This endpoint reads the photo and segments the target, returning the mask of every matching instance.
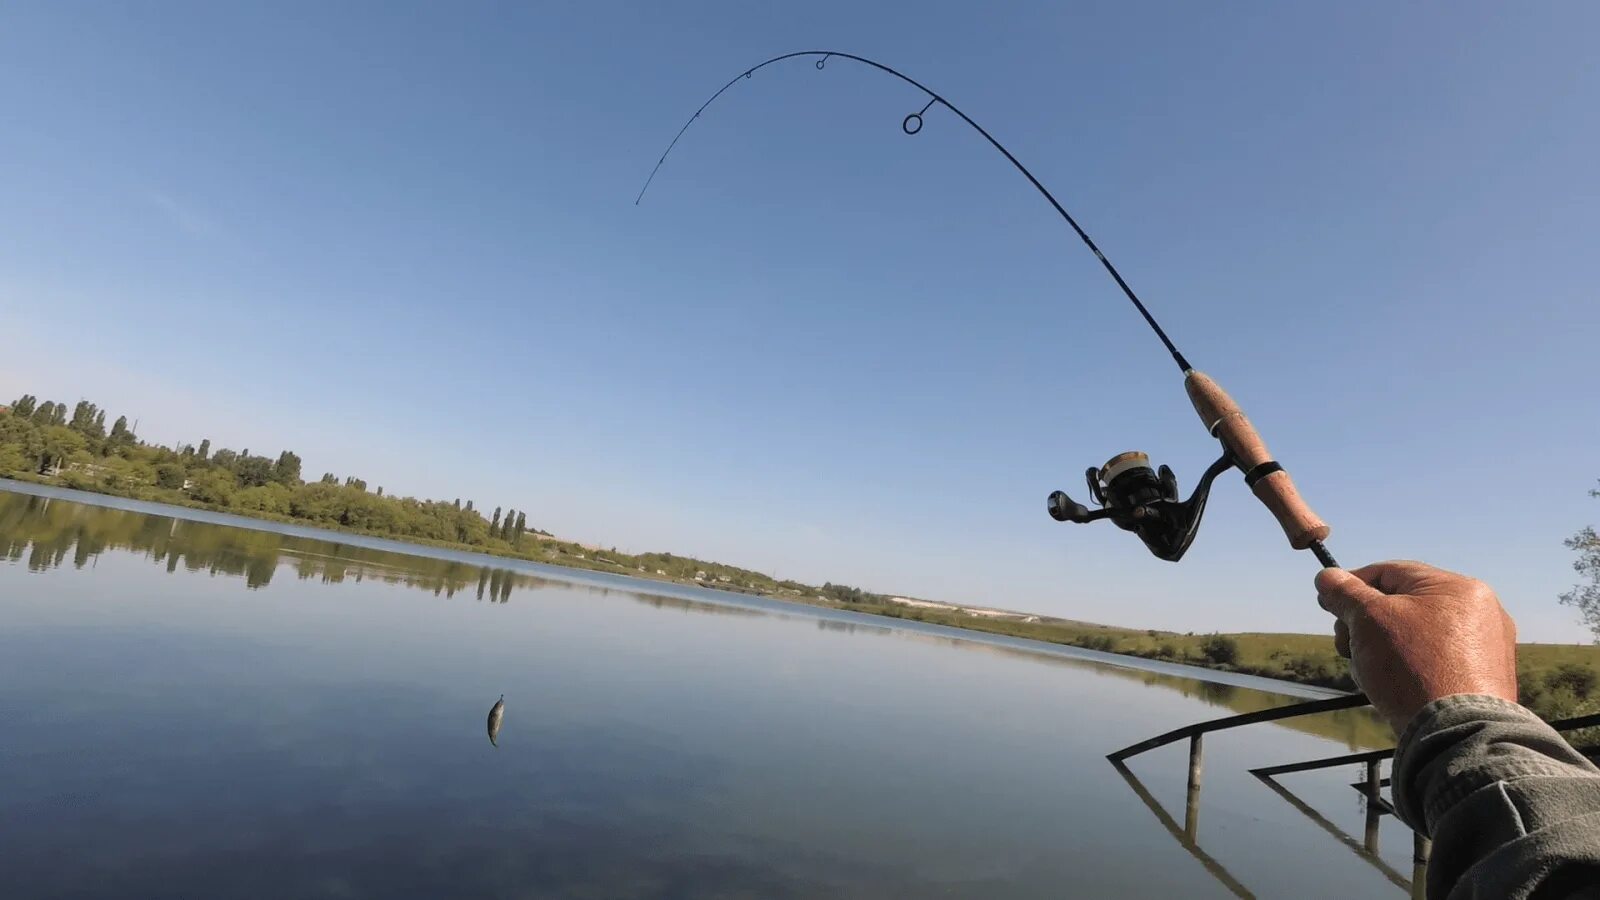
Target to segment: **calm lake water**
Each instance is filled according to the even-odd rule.
[[[1273,683],[1140,663],[1108,665],[1105,655],[683,587],[396,544],[188,511],[0,482],[0,895],[8,897],[806,897],[1405,896],[1382,865],[1410,876],[1410,833],[1387,819],[1380,861],[1359,857],[1329,829],[1363,834],[1356,768],[1283,778],[1318,821],[1246,773],[1246,768],[1383,746],[1385,733],[1361,711],[1219,733],[1209,737],[1197,848],[1182,844],[1139,794],[1141,790],[1182,823],[1186,750],[1179,744],[1134,759],[1135,786],[1105,762],[1107,752],[1182,724],[1297,700],[1261,689]],[[502,693],[507,706],[496,749],[484,733],[487,711]]]

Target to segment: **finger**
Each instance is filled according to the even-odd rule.
[[[1334,634],[1336,651],[1339,656],[1345,659],[1351,659],[1350,638],[1350,632],[1344,618],[1336,619]]]
[[[1365,606],[1382,598],[1384,594],[1350,572],[1335,568],[1325,568],[1318,573],[1315,580],[1319,605],[1342,620],[1362,610]]]
[[[1427,579],[1441,573],[1439,569],[1417,561],[1407,560],[1394,560],[1367,565],[1350,571],[1352,575],[1384,594],[1403,594],[1414,593],[1416,587]]]

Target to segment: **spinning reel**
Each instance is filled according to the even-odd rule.
[[[1236,466],[1250,489],[1279,522],[1294,549],[1311,551],[1326,568],[1338,565],[1323,543],[1331,530],[1301,499],[1286,471],[1271,456],[1260,436],[1231,397],[1206,375],[1189,369],[1185,374],[1185,388],[1208,431],[1222,443],[1224,453],[1203,474],[1190,498],[1180,501],[1176,476],[1167,465],[1152,470],[1147,454],[1136,451],[1119,454],[1099,468],[1090,467],[1085,474],[1091,496],[1101,507],[1092,511],[1059,490],[1048,495],[1048,512],[1057,521],[1084,523],[1109,518],[1120,528],[1136,533],[1157,558],[1177,562],[1193,542],[1215,477]]]
[[[1107,518],[1124,530],[1136,533],[1154,555],[1161,559],[1176,562],[1184,555],[1196,536],[1214,478],[1235,464],[1232,455],[1226,452],[1204,472],[1190,497],[1180,501],[1176,475],[1166,464],[1152,470],[1147,454],[1135,450],[1116,455],[1102,467],[1089,467],[1085,473],[1090,496],[1101,507],[1092,511],[1060,490],[1051,493],[1047,500],[1049,514],[1057,521],[1083,523]]]

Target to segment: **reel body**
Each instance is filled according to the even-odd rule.
[[[1214,478],[1234,465],[1232,456],[1226,453],[1208,468],[1188,500],[1180,500],[1176,476],[1166,464],[1152,470],[1147,453],[1131,451],[1113,457],[1102,467],[1090,467],[1085,474],[1090,496],[1100,507],[1093,510],[1073,500],[1064,491],[1051,492],[1047,502],[1049,514],[1058,521],[1085,523],[1107,518],[1124,530],[1136,533],[1154,555],[1161,559],[1175,562],[1182,558],[1195,538]]]

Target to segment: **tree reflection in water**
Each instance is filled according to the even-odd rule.
[[[40,572],[68,564],[80,569],[94,564],[105,550],[128,550],[164,567],[170,573],[180,570],[243,578],[247,589],[266,588],[282,567],[291,568],[298,579],[318,579],[324,583],[359,582],[369,579],[422,590],[449,597],[476,586],[476,599],[506,604],[514,589],[536,590],[564,583],[509,569],[386,551],[341,543],[159,516],[28,495],[0,492],[0,556],[12,561],[25,561],[29,571]]]

